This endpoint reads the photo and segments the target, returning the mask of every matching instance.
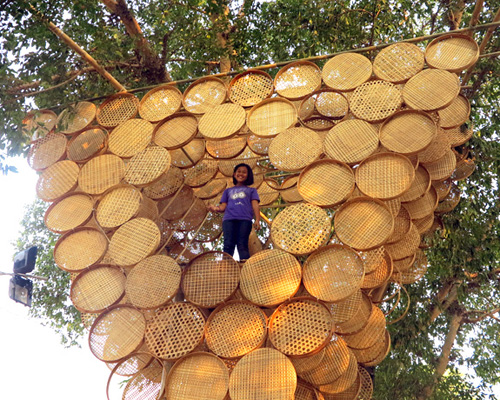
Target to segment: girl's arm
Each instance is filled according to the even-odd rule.
[[[211,205],[208,206],[208,209],[213,212],[219,212],[223,213],[225,211],[227,204],[228,203],[221,203],[221,204],[217,206]]]
[[[252,203],[252,208],[254,213],[255,219],[254,225],[254,229],[259,230],[260,228],[260,215],[259,202],[256,200],[252,200],[251,205]]]

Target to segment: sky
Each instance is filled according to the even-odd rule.
[[[8,294],[10,276],[0,276],[0,342],[2,346],[0,361],[0,399],[30,400],[35,399],[68,400],[106,400],[106,386],[110,371],[107,366],[92,355],[85,337],[82,341],[81,348],[64,348],[57,334],[49,328],[41,325],[42,320],[28,317],[28,308],[11,300]],[[12,243],[16,240],[21,227],[19,223],[24,215],[24,207],[35,200],[37,175],[28,165],[25,158],[8,159],[6,164],[16,166],[19,172],[5,175],[0,174],[0,205],[2,225],[0,232],[0,272],[12,272],[12,258],[16,251]],[[115,394],[110,400],[119,398]]]

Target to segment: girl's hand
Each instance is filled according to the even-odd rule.
[[[253,225],[253,226],[255,230],[259,230],[260,228],[260,221],[255,221]]]
[[[214,205],[211,204],[207,206],[207,209],[212,212],[214,212],[218,211],[218,207]]]

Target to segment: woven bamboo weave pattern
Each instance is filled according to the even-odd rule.
[[[440,181],[433,181],[431,182],[431,186],[433,187],[436,192],[439,201],[443,200],[447,195],[451,189],[451,185],[452,183],[451,179],[446,179],[448,180]]]
[[[179,168],[171,165],[167,172],[162,175],[159,179],[143,188],[143,192],[145,195],[154,200],[160,200],[165,198],[175,193],[182,185],[184,181],[184,176],[182,172]]]
[[[147,353],[144,343],[138,351],[133,353],[116,363],[106,363],[107,366],[115,370],[115,374],[122,376],[131,376],[142,370],[153,362],[154,358],[151,354]]]
[[[51,133],[32,143],[27,158],[28,163],[30,167],[36,170],[42,170],[52,165],[64,157],[66,150],[67,141],[64,135],[57,133]]]
[[[186,111],[196,114],[204,114],[216,106],[221,104],[225,101],[227,94],[227,90],[223,81],[217,78],[211,77],[202,78],[192,83],[186,90],[183,96],[182,103]]]
[[[168,376],[166,386],[166,394],[170,400],[197,400],[202,398],[208,400],[223,400],[227,394],[229,383],[229,373],[224,363],[218,358],[212,354],[200,352],[196,352],[184,357],[173,366]]]
[[[358,349],[369,348],[385,335],[386,320],[384,314],[378,307],[374,305],[367,324],[360,332],[350,335],[346,335],[343,337],[349,347]]]
[[[324,151],[329,158],[349,164],[358,163],[376,151],[379,143],[378,134],[377,130],[372,125],[367,122],[353,119],[341,122],[332,128],[327,134],[324,141]]]
[[[369,157],[362,162],[356,170],[355,176],[356,178],[356,184],[360,191],[367,196],[384,200],[389,200],[398,197],[407,191],[412,185],[415,175],[415,171],[410,161],[405,157],[399,154],[393,153],[378,153]]]
[[[190,168],[185,171],[185,184],[191,187],[200,187],[211,181],[214,178],[218,171],[218,164],[216,160],[207,159],[203,159],[194,166]]]
[[[112,128],[127,120],[135,117],[138,111],[139,101],[134,95],[127,93],[119,93],[107,99],[97,108],[96,119],[99,124],[106,128]]]
[[[241,269],[240,283],[240,287],[243,294],[248,300],[257,305],[271,307],[279,304],[289,299],[298,291],[300,284],[302,271],[301,266],[297,259],[291,255],[279,249],[272,249],[259,252],[248,259]]]
[[[445,108],[438,111],[439,119],[439,125],[443,128],[448,129],[457,127],[461,125],[466,122],[469,117],[470,113],[470,105],[469,101],[465,96],[459,95],[449,106]]]
[[[253,107],[247,115],[247,124],[252,133],[257,136],[265,138],[269,137],[273,137],[293,126],[297,121],[297,112],[295,106],[287,100],[278,98],[264,100]]]
[[[206,149],[208,153],[213,157],[219,159],[230,159],[239,155],[245,149],[247,141],[247,136],[243,135],[240,135],[221,141],[208,140],[206,143]]]
[[[179,288],[181,279],[181,268],[174,259],[165,255],[154,255],[143,260],[136,265],[130,272],[127,277],[125,288],[127,297],[131,304],[142,309],[153,309],[162,306],[175,296]]]
[[[144,218],[135,218],[122,225],[112,236],[109,247],[109,254],[118,266],[130,266],[139,262],[151,254],[158,247],[160,240],[160,232],[158,226],[151,220]]]
[[[356,252],[346,246],[336,245],[329,245],[319,249],[309,256],[304,264],[303,273],[303,282],[306,289],[311,295],[321,300],[329,302],[337,302],[346,299],[358,290],[364,276],[364,265],[363,261]]]
[[[322,71],[322,77],[325,84],[331,88],[342,91],[349,91],[366,82],[372,76],[372,65],[369,59],[357,53],[344,53],[334,57],[325,64]]]
[[[216,106],[201,117],[198,127],[200,133],[207,139],[216,140],[220,140],[228,138],[237,133],[242,127],[245,122],[246,113],[243,107],[239,105],[230,103],[227,103]]]
[[[455,181],[467,179],[475,170],[476,168],[476,165],[474,161],[469,159],[465,159],[458,162],[457,161],[456,167],[451,177],[451,179]]]
[[[397,242],[405,237],[408,233],[411,227],[411,219],[410,215],[405,207],[401,207],[398,214],[394,218],[394,230],[391,236],[387,239],[386,244],[391,244]]]
[[[334,320],[336,322],[334,331],[339,334],[343,334],[347,335],[356,333],[360,331],[365,327],[368,322],[368,319],[371,314],[372,310],[372,303],[369,297],[362,293],[361,300],[358,307],[356,313],[352,314],[352,317],[345,321],[337,323],[335,314],[333,314]],[[334,312],[331,305],[332,314]]]
[[[289,128],[273,139],[269,147],[268,153],[272,164],[277,168],[284,171],[298,171],[302,169],[312,162],[319,158],[322,151],[322,142],[318,134],[311,130],[306,128]]]
[[[150,122],[136,118],[125,121],[115,128],[109,135],[108,144],[110,152],[118,156],[125,158],[129,158],[133,156],[146,148],[151,141],[153,133],[153,126]]]
[[[222,193],[227,186],[227,181],[224,179],[219,179],[217,180],[213,180],[200,187],[194,189],[194,195],[201,199],[211,199],[215,197],[219,194]]]
[[[460,72],[472,66],[477,60],[479,56],[479,47],[475,41],[470,37],[466,35],[449,34],[440,37],[433,40],[426,48],[425,57],[427,64],[433,68],[437,68],[447,70],[451,72]]]
[[[388,331],[386,331],[384,336],[378,340],[376,342],[373,346],[365,349],[351,349],[355,355],[359,363],[365,365],[370,362],[373,361],[382,353],[385,355],[388,346],[387,339],[391,340],[390,339]]]
[[[316,90],[321,86],[321,71],[317,65],[311,62],[305,61],[301,61],[289,64],[282,68],[276,75],[274,83],[276,91],[279,95],[292,100],[299,100]]]
[[[187,232],[194,231],[202,224],[205,219],[207,215],[207,210],[205,205],[203,201],[199,198],[195,197],[192,205],[179,221],[175,221],[172,225],[175,230],[183,232]]]
[[[380,129],[380,141],[384,147],[391,151],[406,155],[414,154],[423,150],[430,145],[437,133],[437,127],[435,123],[429,115],[425,113],[416,111],[407,110],[399,112],[384,122]]]
[[[381,50],[374,59],[373,66],[373,70],[377,78],[385,80],[394,83],[401,83],[406,81],[422,70],[424,66],[424,54],[418,46],[410,43],[396,43]]]
[[[311,370],[318,366],[321,362],[324,356],[325,352],[325,347],[318,352],[313,354],[306,357],[298,358],[289,358],[294,366],[296,371],[299,376],[306,372]]]
[[[294,203],[303,201],[303,197],[299,193],[297,184],[299,177],[297,176],[292,176],[287,178],[282,182],[280,194],[284,201],[290,203]]]
[[[420,242],[420,235],[415,225],[411,223],[410,229],[406,235],[399,241],[391,244],[386,244],[385,247],[390,256],[395,260],[403,259],[410,256],[415,253],[419,246]]]
[[[157,146],[150,146],[135,155],[127,162],[124,177],[125,181],[138,187],[143,187],[155,181],[169,170],[171,157],[169,152],[164,148]]]
[[[365,274],[366,275],[373,273],[380,265],[380,264],[384,262],[385,250],[383,245],[372,250],[366,251],[358,251],[358,255],[362,258],[364,262]]]
[[[356,378],[354,383],[348,388],[342,392],[334,394],[323,393],[323,400],[364,400],[366,397],[358,397],[361,392],[361,377],[358,369],[358,374]],[[371,394],[368,398],[367,396],[366,399],[371,399]]]
[[[335,215],[334,223],[336,234],[343,243],[358,250],[368,250],[374,248],[383,244],[392,233],[394,224],[393,216],[387,207],[380,202],[373,199],[360,197],[350,200],[342,205]]]
[[[188,303],[173,303],[171,305],[158,309],[153,319],[149,321],[146,328],[145,341],[150,351],[159,358],[169,360],[175,360],[187,354],[200,344],[202,340],[205,320],[201,311],[194,306]]]
[[[360,390],[358,395],[360,399],[368,399],[372,398],[373,392],[373,382],[370,375],[365,368],[359,366],[359,370],[361,378],[361,385]]]
[[[231,400],[260,400],[264,399],[271,400],[291,399],[294,395],[297,383],[297,378],[295,370],[289,359],[278,351],[270,348],[262,348],[254,351],[243,357],[237,364],[230,377],[229,386],[229,392]]]
[[[57,120],[57,130],[62,133],[70,135],[80,131],[88,127],[94,119],[96,115],[96,106],[90,102],[80,102],[75,105],[67,108],[60,113]]]
[[[64,233],[68,231],[84,224],[91,218],[93,210],[94,201],[90,195],[80,192],[70,192],[58,201],[53,203],[46,211],[44,217],[45,226],[50,230],[56,233]]]
[[[209,252],[195,258],[186,269],[183,276],[182,285],[182,289],[186,298],[194,304],[206,308],[213,308],[229,298],[235,292],[238,285],[240,272],[239,267],[235,260],[227,254],[222,252]]]
[[[318,112],[320,114],[326,117],[336,119],[334,120],[339,120],[343,118],[347,115],[349,109],[349,105],[347,100],[345,96],[341,93],[336,92],[330,89],[323,89],[318,91],[313,94],[315,98],[314,103],[315,108]]]
[[[56,124],[57,116],[53,111],[47,110],[37,110],[28,113],[23,120],[21,129],[24,136],[31,139],[33,141],[43,138],[45,136],[53,130]]]
[[[232,102],[240,105],[244,107],[250,107],[271,96],[273,92],[273,80],[270,75],[265,72],[257,70],[248,70],[234,77],[229,86],[229,98]]]
[[[350,348],[349,351],[349,364],[347,370],[338,378],[331,383],[326,384],[319,387],[320,391],[327,394],[333,394],[340,393],[344,391],[354,384],[358,375],[358,364],[356,356]]]
[[[446,129],[445,132],[448,136],[451,147],[459,146],[465,143],[472,137],[473,133],[473,129],[462,124],[459,128]]]
[[[263,138],[252,134],[252,135],[248,136],[247,140],[247,144],[250,149],[255,153],[259,155],[267,155],[269,146],[273,138]]]
[[[323,400],[322,395],[314,389],[314,387],[306,382],[299,380],[298,379],[296,390],[294,395],[294,399],[297,400],[316,400],[320,399]]]
[[[99,230],[92,228],[77,228],[60,237],[54,249],[54,260],[58,267],[66,271],[77,272],[82,270],[100,261],[104,256],[108,248],[108,242],[106,237]]]
[[[296,255],[304,255],[312,252],[324,244],[330,235],[331,226],[331,222],[330,218],[326,212],[317,206],[310,204],[298,204],[291,206],[279,213],[273,222],[271,229],[272,240],[277,247]]]
[[[206,342],[210,350],[220,357],[229,358],[233,358],[240,357],[261,346],[265,339],[267,331],[267,318],[263,311],[257,306],[245,301],[231,301],[218,307],[211,315],[207,322],[205,329]]]
[[[123,400],[132,400],[148,398],[153,399],[160,395],[162,388],[162,380],[163,368],[159,363],[155,362],[134,374],[127,382],[123,391],[123,395],[122,396]]]
[[[125,172],[125,165],[123,161],[120,157],[110,154],[106,154],[90,159],[81,169],[78,176],[78,184],[81,189],[90,194],[102,194],[108,189],[120,183],[124,176]]]
[[[437,206],[439,200],[435,188],[431,187],[432,188],[421,197],[416,200],[410,202],[404,203],[404,207],[406,208],[410,215],[412,219],[418,219],[423,218],[432,213],[433,213]]]
[[[163,86],[150,90],[142,99],[139,106],[139,113],[142,119],[152,122],[157,122],[175,113],[180,109],[182,101],[182,93],[176,88],[172,86]]]
[[[360,288],[348,297],[338,302],[328,304],[329,309],[336,325],[348,321],[355,316],[358,312],[361,306],[361,302],[363,297]]]
[[[431,185],[431,181],[430,176],[427,170],[423,166],[419,166],[415,171],[415,177],[408,191],[404,193],[401,197],[401,201],[405,202],[415,200],[422,196],[429,190]]]
[[[156,125],[154,129],[154,143],[169,150],[172,150],[180,148],[188,144],[196,135],[198,131],[198,121],[195,117],[188,113],[176,113]]]
[[[420,72],[409,80],[404,86],[402,94],[405,103],[413,109],[426,111],[437,110],[446,107],[451,104],[458,95],[460,90],[460,83],[458,77],[454,74],[444,70],[428,69]]]
[[[367,82],[357,87],[349,99],[349,105],[352,112],[356,117],[371,122],[379,122],[392,115],[399,110],[402,102],[401,93],[398,87],[389,82],[378,80]]]
[[[382,260],[377,269],[370,274],[369,275],[365,275],[362,284],[360,285],[362,289],[367,290],[377,288],[381,286],[389,280],[393,271],[393,266],[391,257],[389,252],[385,249],[385,256]]]
[[[291,300],[280,305],[270,318],[269,329],[269,337],[274,347],[285,355],[292,357],[303,357],[319,351],[326,345],[330,339],[333,332],[333,321],[330,313],[327,307],[311,298],[299,298]]]
[[[92,353],[99,359],[103,361],[110,362],[118,361],[132,353],[138,349],[143,341],[146,326],[146,322],[141,312],[130,306],[122,305],[117,305],[110,308],[99,316],[92,325],[89,335],[89,343]]]
[[[182,217],[191,206],[194,200],[194,196],[193,189],[188,186],[183,185],[178,192],[163,200],[159,202],[158,207],[162,213],[162,217],[167,220],[172,221],[176,220]],[[176,196],[173,203],[171,203],[171,199]]]
[[[100,226],[106,229],[116,228],[136,216],[139,211],[142,201],[142,195],[138,189],[131,185],[119,185],[108,190],[99,201],[96,208],[95,217]]]
[[[73,282],[71,287],[70,296],[73,303],[78,309],[84,312],[95,313],[100,312],[121,300],[125,291],[125,284],[126,278],[124,274],[119,268],[105,265],[96,265],[81,273]]]
[[[443,157],[433,162],[423,164],[428,171],[432,180],[443,180],[449,178],[452,174],[455,169],[456,165],[456,159],[455,155],[451,149],[448,149]]]
[[[107,145],[107,139],[108,135],[106,129],[95,127],[91,127],[73,137],[67,145],[67,153],[68,159],[77,162],[84,162],[90,159],[90,158],[99,154],[105,150]]]
[[[365,368],[366,367],[372,367],[378,365],[386,358],[390,351],[391,347],[391,340],[389,332],[386,330],[384,338],[384,343],[385,347],[379,352],[375,358],[371,360],[364,363]],[[379,344],[382,341],[378,341]],[[372,346],[373,349],[376,346]]]
[[[48,202],[54,201],[61,197],[76,187],[78,175],[80,171],[80,169],[77,164],[72,161],[67,160],[63,160],[57,162],[46,169],[42,173],[39,177],[37,182],[36,189],[37,196],[41,199]]]

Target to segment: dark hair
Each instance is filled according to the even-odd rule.
[[[234,175],[239,167],[246,167],[247,169],[248,175],[247,173],[247,178],[243,183],[244,185],[249,186],[253,184],[254,183],[254,179],[253,172],[250,166],[244,163],[240,163],[234,167],[233,174],[233,184],[236,185],[237,183],[236,178],[235,180]]]

